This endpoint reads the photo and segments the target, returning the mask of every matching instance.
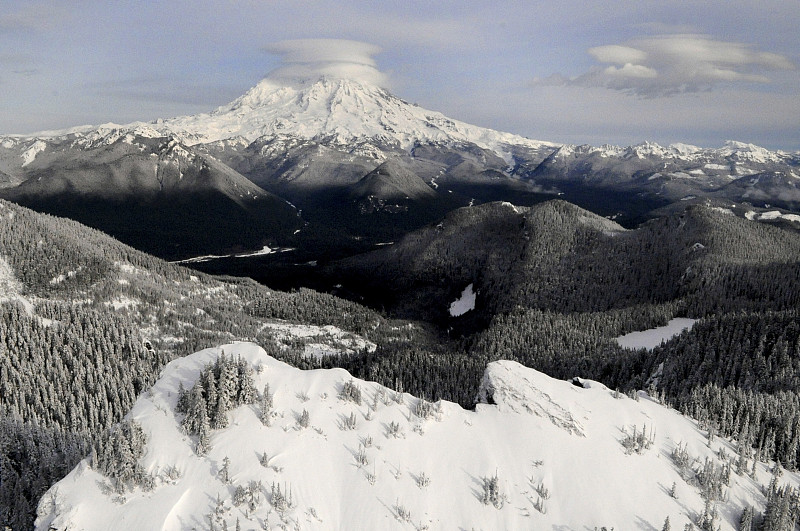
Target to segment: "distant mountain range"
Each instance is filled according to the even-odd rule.
[[[268,77],[238,99],[209,113],[126,125],[109,124],[26,136],[0,136],[0,196],[42,211],[68,216],[110,233],[128,243],[166,258],[186,258],[201,254],[258,249],[265,245],[293,247],[324,256],[346,247],[361,251],[437,220],[454,208],[497,199],[529,206],[557,195],[629,227],[669,209],[695,202],[744,205],[742,212],[779,208],[790,213],[800,210],[800,153],[777,152],[734,141],[714,150],[676,143],[667,147],[646,143],[625,148],[559,145],[470,125],[404,101],[382,88],[351,80],[323,77],[286,85]]]

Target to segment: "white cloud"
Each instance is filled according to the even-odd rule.
[[[775,53],[759,51],[752,46],[744,43],[719,41],[705,35],[687,34],[675,34],[640,38],[625,43],[593,47],[587,51],[599,62],[610,66],[597,65],[579,76],[568,78],[562,75],[555,75],[535,83],[541,85],[569,85],[587,87],[604,87],[650,97],[708,90],[721,83],[767,83],[771,80],[765,73],[773,71],[795,69],[795,65],[786,57]]]
[[[437,109],[451,117],[491,128],[518,133],[540,140],[573,143],[632,145],[647,140],[666,145],[675,141],[709,147],[719,147],[727,138],[795,152],[800,142],[800,98],[795,94],[781,94],[774,91],[756,91],[749,87],[727,87],[712,91],[678,94],[668,98],[632,98],[623,92],[599,87],[588,88],[576,86],[514,86],[500,87],[489,84],[472,94],[450,94],[447,104]],[[473,104],[476,99],[482,101],[481,105]]]
[[[373,56],[381,51],[379,47],[371,44],[357,41],[340,39],[296,39],[283,41],[267,46],[264,50],[281,56],[283,65],[269,73],[269,78],[285,81],[299,81],[316,78],[323,75],[329,77],[354,79],[381,86],[388,86],[388,77],[378,69]]]
[[[626,63],[621,67],[610,66],[603,70],[603,75],[619,78],[653,79],[658,77],[657,71],[646,66],[628,63]]]
[[[618,64],[635,63],[641,63],[645,61],[647,57],[647,53],[641,50],[629,46],[615,45],[598,46],[591,48],[587,51],[600,62],[605,63],[614,63]]]

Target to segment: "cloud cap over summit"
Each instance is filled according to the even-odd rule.
[[[389,77],[379,70],[373,56],[381,52],[381,47],[368,43],[343,39],[292,39],[271,44],[263,48],[269,53],[281,56],[283,64],[268,74],[269,79],[292,82],[314,80],[322,76],[334,78],[354,79],[366,83],[383,87],[389,87]]]

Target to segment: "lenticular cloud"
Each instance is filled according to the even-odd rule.
[[[771,80],[764,74],[771,71],[795,69],[794,63],[782,55],[755,50],[753,46],[743,43],[718,41],[704,35],[676,34],[641,38],[622,44],[607,45],[590,48],[588,52],[600,63],[587,72],[576,77],[570,78],[557,74],[536,83],[596,87],[604,87],[650,97],[708,90],[721,83],[747,82],[752,83],[766,83]]]
[[[269,74],[268,78],[280,81],[300,81],[314,79],[324,75],[329,77],[353,79],[367,83],[384,87],[388,85],[388,77],[379,71],[373,56],[382,50],[378,47],[371,44],[357,41],[337,39],[297,39],[283,41],[267,46],[265,51],[282,56],[283,65]]]

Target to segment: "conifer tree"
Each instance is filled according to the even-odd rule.
[[[738,531],[754,531],[754,510],[752,506],[747,506],[742,512],[739,520],[739,524]]]

